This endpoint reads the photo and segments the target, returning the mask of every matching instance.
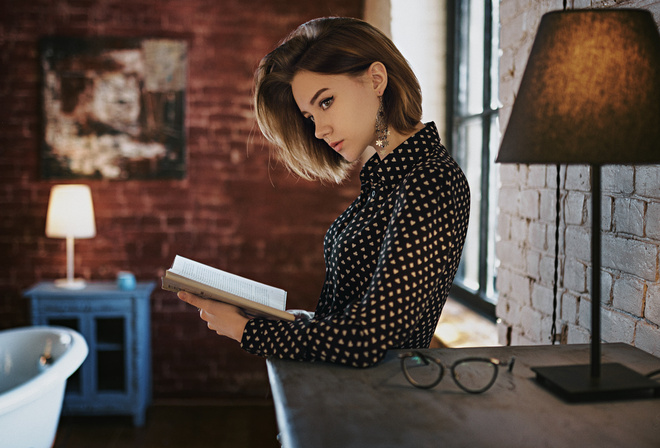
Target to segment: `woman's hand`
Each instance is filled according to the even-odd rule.
[[[178,298],[198,308],[202,320],[206,321],[209,329],[216,331],[216,333],[222,336],[226,336],[239,342],[241,341],[244,329],[249,319],[238,307],[213,300],[204,299],[189,293],[181,291],[177,294]]]
[[[291,309],[287,310],[287,311],[295,316],[296,320],[299,320],[307,322],[311,321],[314,317],[315,313],[310,311],[295,309]]]

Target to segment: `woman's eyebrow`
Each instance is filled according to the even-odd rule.
[[[320,88],[311,99],[309,103],[311,105],[313,105],[318,97],[324,92],[330,89],[327,88]]]

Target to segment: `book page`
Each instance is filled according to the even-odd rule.
[[[267,285],[236,275],[229,273],[177,255],[170,270],[175,273],[180,275],[210,286],[250,300],[254,302],[269,306],[281,310],[285,310],[286,304],[286,291]]]

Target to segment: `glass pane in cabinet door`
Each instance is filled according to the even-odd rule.
[[[96,318],[97,358],[97,390],[100,392],[107,391],[126,392],[126,356],[127,352],[125,331],[127,326],[123,317]]]
[[[108,348],[112,348],[123,351],[125,343],[125,319],[121,317],[111,318],[96,318],[96,335],[97,343]]]
[[[66,394],[82,394],[81,367],[74,372],[67,380],[66,385]],[[51,326],[59,326],[69,328],[81,333],[81,328],[79,319],[73,317],[71,318],[49,318],[47,324]]]
[[[126,380],[124,356],[124,352],[110,351],[99,351],[97,354],[97,369],[98,374],[97,381],[97,390],[100,392],[126,392]]]

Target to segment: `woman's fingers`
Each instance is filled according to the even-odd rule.
[[[177,297],[182,300],[198,308],[202,308],[201,307],[200,303],[203,301],[207,301],[206,300],[194,295],[184,291],[180,291],[177,293]]]
[[[204,299],[181,290],[177,295],[180,299],[198,308],[201,319],[206,322],[209,329],[216,331],[219,335],[228,336],[239,341],[248,318],[242,310],[235,306],[213,300]]]

